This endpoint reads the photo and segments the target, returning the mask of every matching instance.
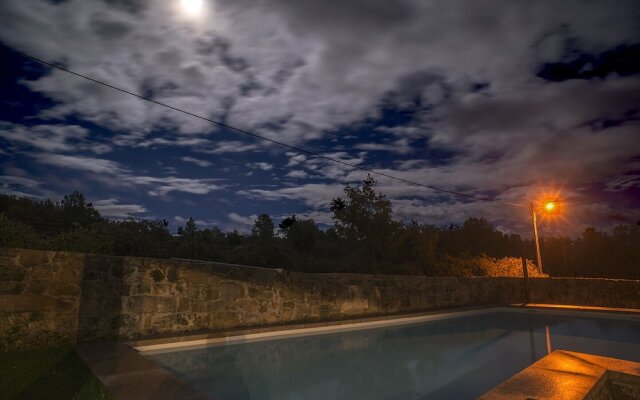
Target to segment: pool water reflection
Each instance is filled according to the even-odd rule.
[[[480,395],[547,354],[547,328],[551,347],[636,361],[640,361],[640,320],[582,318],[513,312],[498,312],[416,324],[265,341],[149,355],[212,399],[224,400],[327,399],[471,399]]]

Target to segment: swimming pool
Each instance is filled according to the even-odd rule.
[[[297,337],[293,337],[174,351],[170,349],[149,356],[212,399],[224,400],[325,399],[474,399],[547,354],[547,329],[552,348],[576,351],[640,362],[640,318],[616,316],[612,318],[585,316],[577,313],[519,311],[507,309],[425,322]]]

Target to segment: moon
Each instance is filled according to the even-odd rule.
[[[203,5],[203,0],[181,0],[182,7],[184,11],[188,14],[193,15],[198,15],[202,11]]]

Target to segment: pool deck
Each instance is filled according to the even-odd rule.
[[[548,400],[585,400],[608,399],[640,399],[640,363],[631,362],[612,358],[561,350],[556,350],[494,388],[479,398],[481,400],[502,400],[525,399]]]
[[[199,348],[211,346],[288,337],[319,334],[423,322],[499,311],[542,312],[552,314],[588,316],[604,316],[609,318],[640,319],[640,309],[618,309],[598,307],[567,306],[540,304],[515,304],[510,306],[443,309],[419,313],[381,316],[334,321],[303,323],[237,329],[177,337],[150,339],[124,343],[120,342],[90,343],[76,345],[76,351],[112,395],[119,400],[139,399],[144,400],[150,399],[167,400],[171,399],[200,400],[206,397],[143,354]],[[485,399],[522,399],[526,397],[516,396],[514,397],[488,397]],[[569,399],[576,399],[580,397],[565,397]],[[533,397],[541,399],[548,397]]]
[[[78,354],[115,399],[120,400],[207,400],[205,396],[169,372],[151,359],[143,356],[136,350],[122,343],[111,342],[103,343],[89,343],[76,345],[75,349]]]

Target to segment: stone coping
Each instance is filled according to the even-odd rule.
[[[612,319],[636,320],[640,321],[640,309],[630,308],[617,308],[569,305],[553,304],[513,304],[509,306],[512,309],[519,309],[523,311],[534,312],[542,312],[548,315],[586,317]]]
[[[510,306],[490,307],[473,307],[433,310],[428,312],[405,314],[398,314],[333,321],[274,325],[218,331],[201,334],[151,339],[129,342],[125,344],[147,354],[194,349],[218,345],[235,344],[244,342],[340,332],[345,331],[424,322],[443,319],[497,312],[536,312],[540,311],[546,314],[551,314],[567,316],[633,319],[640,318],[640,309],[629,309],[538,304],[515,304]]]
[[[288,337],[318,334],[402,324],[417,323],[439,319],[494,312],[498,311],[502,307],[469,307],[449,309],[442,309],[416,313],[406,313],[317,322],[280,324],[232,329],[209,332],[201,334],[158,338],[127,342],[127,345],[147,354],[173,350],[183,350],[221,344],[281,337]]]
[[[76,352],[115,399],[120,400],[206,400],[205,396],[149,358],[145,357],[134,349],[121,343],[109,342],[79,344],[75,346]]]
[[[605,307],[587,306],[573,305],[551,304],[527,303],[529,304],[517,304],[511,305],[517,307],[523,307],[540,309],[551,310],[565,310],[588,311],[600,312],[613,313],[622,313],[627,315],[632,314],[640,314],[640,309],[630,308],[617,308]]]
[[[560,350],[556,350],[551,353],[481,396],[479,400],[512,400],[516,399],[557,400],[574,400],[619,399],[640,399],[640,363],[582,353]]]

